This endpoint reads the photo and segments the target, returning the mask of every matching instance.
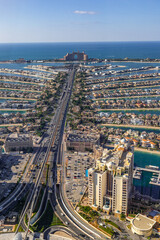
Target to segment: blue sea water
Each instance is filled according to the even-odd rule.
[[[14,60],[20,58],[24,58],[28,60],[38,60],[45,59],[62,58],[67,52],[78,51],[85,51],[89,57],[102,58],[123,58],[127,57],[132,58],[160,58],[160,42],[85,42],[81,43],[11,43],[0,43],[0,60]]]
[[[151,172],[147,172],[143,171],[141,180],[134,179],[133,184],[134,182],[134,187],[135,187],[137,191],[144,195],[148,195],[156,199],[159,199],[160,197],[160,187],[155,185],[149,184],[151,178],[153,174]],[[150,165],[158,166],[160,169],[160,155],[158,154],[148,153],[139,151],[135,151],[134,158],[134,165],[140,167],[144,168],[145,166]]]

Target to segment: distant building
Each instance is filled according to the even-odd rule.
[[[72,150],[79,151],[83,152],[87,150],[94,150],[94,146],[100,143],[100,135],[98,134],[94,134],[82,133],[84,134],[73,132],[68,134],[66,144],[68,149]]]
[[[76,61],[74,60],[83,61],[87,61],[88,59],[88,55],[83,52],[81,54],[78,50],[78,52],[72,52],[71,54],[69,53],[66,54],[63,59],[65,61]]]
[[[27,61],[23,58],[20,58],[14,61],[17,63],[23,63]]]
[[[6,152],[15,151],[22,151],[33,147],[33,142],[32,138],[29,134],[25,134],[11,133],[13,134],[9,134],[6,139],[5,144],[5,148]]]
[[[137,234],[138,235],[147,237],[151,235],[152,233],[153,226],[155,225],[156,221],[145,216],[140,214],[139,214],[132,220],[131,224],[131,228],[132,232]]]

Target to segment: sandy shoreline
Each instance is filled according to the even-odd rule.
[[[38,71],[46,72],[50,73],[55,74],[54,72],[43,69],[37,69],[39,68],[35,69],[37,68],[24,67],[26,69]]]
[[[126,90],[130,89],[134,89],[132,88],[136,89],[139,88],[137,89],[142,88],[140,89],[146,88],[159,87],[160,85],[151,85],[147,86],[138,86],[126,87],[122,87],[119,89],[128,89]],[[91,90],[91,92],[98,92],[96,91],[101,92],[105,92],[103,91],[108,92],[113,90],[117,90],[117,88],[110,88],[110,89],[106,87],[107,88],[95,89]]]
[[[147,111],[154,110],[152,111],[156,110],[160,110],[160,108],[133,108],[135,109],[131,108],[125,108],[127,109],[123,108],[125,109],[121,108],[119,109],[96,109],[96,111]]]
[[[133,98],[142,98],[155,97],[159,97],[160,95],[159,94],[157,95],[146,95],[142,96],[144,95],[140,96],[126,96],[118,97],[114,96],[116,97],[111,97],[101,98],[93,99],[93,101],[98,101],[112,99],[119,99],[128,98],[126,99]]]
[[[98,125],[103,126],[118,127],[131,128],[135,128],[140,129],[138,128],[142,129],[141,128],[147,129],[160,130],[160,127],[149,126],[139,125],[130,125],[116,124],[100,124]]]
[[[0,88],[0,90],[5,90],[18,91],[27,92],[31,92],[42,93],[42,91],[32,90],[23,89],[19,89],[5,88]]]
[[[126,61],[122,60],[118,61],[114,60],[111,60],[106,63],[113,62],[120,62],[118,63],[122,62],[126,63],[124,62],[140,63],[160,63],[160,61],[146,61],[142,60],[138,61]],[[64,63],[70,62],[72,61],[65,61],[67,62],[63,61],[59,61],[53,60],[54,61],[50,61],[46,62],[48,61],[44,62],[46,61],[42,62],[43,63],[58,63],[56,62],[60,63]],[[2,61],[0,61],[0,64],[14,64],[12,63],[18,64],[16,62]],[[40,62],[36,62],[37,64],[41,64]],[[26,64],[26,62],[23,63]],[[40,61],[42,60],[37,60]]]
[[[4,127],[15,126],[23,126],[23,124],[21,123],[17,124],[1,124],[0,127]]]
[[[160,154],[160,151],[154,150],[150,150],[142,148],[136,147],[134,147],[134,150],[137,151],[143,152],[156,154]],[[114,144],[106,144],[106,147],[114,147]]]
[[[41,83],[29,82],[22,81],[14,80],[4,79],[0,79],[0,81],[9,82],[14,82],[27,84],[34,85],[45,85],[45,83]]]
[[[30,109],[10,109],[12,108],[6,109],[8,108],[4,109],[3,108],[1,109],[0,110],[1,111],[18,111],[19,112],[24,111],[28,111]]]
[[[24,100],[31,101],[37,101],[37,99],[24,98],[12,97],[0,97],[0,99],[8,99],[19,100],[23,100],[26,101]]]
[[[109,62],[121,62],[126,63],[124,62],[135,63],[160,63],[160,61],[154,61],[156,62],[148,61],[142,61],[144,60],[140,61],[122,61],[124,60],[120,61],[113,61],[115,60]]]
[[[149,150],[141,148],[135,147],[135,149],[134,147],[135,151],[146,152],[147,153],[160,154],[160,151],[152,150],[154,151],[150,150]]]
[[[135,82],[147,80],[145,81],[150,80],[152,80],[154,78],[160,78],[160,76],[156,76],[154,77],[141,78],[137,78],[133,79],[135,78],[128,79],[124,79],[120,80],[121,79],[117,80],[113,81],[114,80],[108,80],[106,77],[106,81],[102,82],[104,81],[100,82],[94,82],[90,84],[89,83],[89,87],[91,85],[105,83],[113,83],[113,84],[117,83],[126,82],[130,82],[135,81]]]
[[[40,78],[51,80],[52,79],[47,77],[41,76],[38,75],[37,77],[37,75],[27,74],[17,72],[13,72],[1,71],[0,69],[0,73],[4,73],[14,75],[19,75],[31,77]]]

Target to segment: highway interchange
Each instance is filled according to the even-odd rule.
[[[70,100],[74,78],[76,70],[74,66],[69,70],[68,75],[66,82],[62,91],[61,97],[59,101],[59,105],[55,112],[53,119],[51,121],[49,128],[47,132],[44,136],[42,141],[38,149],[35,153],[24,173],[22,178],[20,182],[16,188],[8,198],[0,204],[0,212],[4,212],[12,208],[16,204],[17,200],[23,197],[27,192],[27,198],[24,205],[20,216],[19,223],[16,232],[17,233],[21,225],[25,230],[25,238],[26,240],[28,235],[30,222],[36,200],[37,200],[42,178],[46,164],[49,164],[49,173],[48,182],[46,185],[48,196],[53,210],[56,214],[62,221],[73,233],[74,238],[81,239],[108,239],[107,236],[97,229],[95,228],[86,221],[77,213],[73,209],[66,198],[64,190],[64,184],[65,180],[64,177],[63,140],[63,135],[66,117],[68,106]],[[57,184],[57,165],[61,166],[61,180],[60,184]],[[32,173],[29,178],[27,174],[29,170],[31,165],[34,166]],[[26,214],[28,220],[27,225],[24,221]],[[46,239],[46,234],[44,234],[44,238]]]

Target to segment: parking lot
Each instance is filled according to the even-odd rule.
[[[66,166],[66,186],[65,184],[66,189],[66,193],[69,200],[75,207],[77,203],[78,203],[86,190],[86,189],[88,185],[87,168],[88,169],[93,166],[94,160],[92,154],[88,153],[85,152],[85,153],[76,152],[72,153],[70,152],[66,152],[65,154]]]
[[[0,200],[5,197],[7,197],[15,186],[17,182],[22,175],[25,167],[30,156],[30,154],[20,154],[16,153],[14,154],[3,154],[0,163]]]

